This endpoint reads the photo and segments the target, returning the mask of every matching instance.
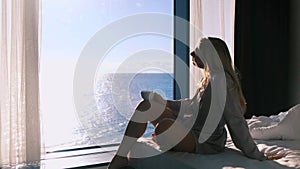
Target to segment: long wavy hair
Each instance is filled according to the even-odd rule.
[[[231,77],[232,78],[234,83],[234,88],[231,90],[236,90],[238,93],[240,102],[243,112],[244,113],[245,113],[247,108],[246,103],[246,101],[241,88],[237,74],[233,68],[233,66],[230,54],[227,46],[225,42],[222,40],[218,38],[213,37],[209,37],[207,38],[202,38],[199,43],[199,48],[201,52],[199,52],[204,54],[211,51],[205,51],[208,50],[212,50],[211,47],[213,47],[220,59],[223,66],[224,71],[228,73]],[[210,72],[209,67],[205,64],[203,73],[203,77],[200,82],[199,85],[200,89],[204,89],[208,84],[210,79]]]

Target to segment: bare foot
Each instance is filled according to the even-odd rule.
[[[123,157],[121,156],[115,155],[110,163],[108,167],[108,169],[118,169],[122,167],[128,166],[128,161],[127,157]]]

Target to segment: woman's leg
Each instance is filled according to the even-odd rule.
[[[164,111],[156,120],[152,121],[151,122],[155,128],[155,135],[158,135],[164,132],[172,126],[175,121],[177,117],[174,114],[171,108],[167,107],[166,107]],[[195,152],[196,143],[195,140],[194,135],[193,135],[190,130],[187,135],[174,147],[171,150],[183,152],[191,152],[191,153]],[[179,124],[176,126],[176,133],[172,134],[175,135],[185,135],[186,131],[187,132],[185,127]],[[165,140],[161,140],[157,139],[156,141],[161,147],[168,147],[169,140],[173,138],[169,138]]]
[[[144,133],[146,129],[147,125],[147,121],[151,121],[155,128],[155,132],[157,135],[167,130],[173,123],[176,119],[170,108],[164,106],[159,108],[160,106],[151,106],[148,101],[142,101],[138,106],[132,117],[134,119],[140,119],[137,122],[130,120],[125,131],[124,137],[114,158],[112,160],[108,168],[111,169],[116,169],[128,165],[128,160],[125,154],[127,154],[135,143],[137,139],[141,137]],[[177,151],[194,152],[195,142],[193,135],[190,132],[186,137],[173,148],[173,150]],[[184,128],[182,126],[178,126],[175,134],[182,133],[184,132]],[[163,119],[169,119],[173,122],[169,122]],[[132,139],[124,139],[127,136]],[[162,108],[165,110],[162,112]]]
[[[171,150],[175,151],[186,152],[194,153],[195,151],[196,144],[194,136],[191,132],[190,130],[187,135],[184,137],[182,139],[179,143],[174,146]],[[162,119],[157,125],[155,129],[155,134],[158,135],[166,131],[170,127],[174,124],[175,120],[170,118],[164,118],[166,119]],[[176,133],[169,133],[172,135],[176,136],[180,135],[184,136],[187,131],[184,127],[185,126],[177,125],[172,127],[176,127],[177,128],[173,131],[176,131]],[[168,140],[159,140],[158,138],[160,137],[157,137],[157,142],[161,147],[168,147],[169,141],[171,139],[177,139],[177,137],[171,138],[166,139]]]
[[[146,129],[147,123],[139,123],[131,121],[129,121],[124,135],[130,137],[131,137],[131,139],[127,139],[123,138],[123,140],[122,140],[116,155],[115,155],[110,164],[108,168],[111,169],[117,169],[128,165],[128,159],[126,155],[130,150],[131,148],[135,143],[137,139],[143,135]]]
[[[108,168],[111,169],[115,169],[128,165],[127,153],[129,152],[132,147],[136,142],[137,139],[143,135],[146,129],[147,125],[147,121],[151,121],[149,120],[154,119],[156,118],[151,116],[159,116],[159,114],[163,114],[162,109],[163,108],[164,110],[164,107],[156,105],[157,106],[151,106],[151,104],[147,101],[142,101],[137,107],[134,113],[133,112],[132,120],[130,120],[125,131],[125,133],[118,150],[117,153],[112,160]],[[137,120],[139,122],[137,122],[133,120]]]

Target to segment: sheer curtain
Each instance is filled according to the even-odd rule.
[[[39,80],[38,76],[39,62],[39,23],[40,7],[39,0],[1,0],[0,7],[1,13],[0,40],[1,44],[0,65],[0,167],[11,166],[22,164],[27,164],[39,162],[41,153],[40,132],[39,99]]]
[[[234,60],[234,26],[235,4],[235,0],[190,0],[190,21],[192,26],[190,28],[190,49],[193,50],[198,41],[202,36],[211,36],[218,37],[224,40],[228,46],[231,54],[232,60]],[[190,96],[193,96],[195,92],[197,84],[200,80],[202,75],[199,69],[194,68],[192,65],[191,71],[192,77],[190,83]]]

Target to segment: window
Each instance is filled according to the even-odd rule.
[[[105,57],[99,62],[95,76],[93,93],[85,93],[93,96],[97,104],[97,108],[87,105],[84,109],[86,119],[82,120],[82,116],[78,115],[73,102],[74,97],[73,88],[74,73],[80,56],[89,40],[95,36],[98,31],[115,22],[127,16],[149,12],[161,13],[173,15],[173,0],[158,1],[146,0],[42,0],[42,33],[41,70],[40,74],[41,84],[41,108],[43,123],[43,137],[47,152],[52,151],[66,149],[73,147],[84,147],[93,145],[118,143],[120,140],[130,116],[127,112],[121,112],[115,104],[123,104],[120,102],[116,102],[113,97],[113,92],[121,92],[113,90],[116,84],[122,85],[117,89],[125,89],[129,91],[127,99],[132,107],[141,100],[139,93],[142,90],[154,90],[160,93],[165,97],[169,99],[173,99],[173,38],[162,36],[155,34],[142,34],[124,39],[111,48]],[[140,58],[130,62],[126,62],[131,58],[148,50],[152,50],[152,54],[157,53],[156,57]],[[144,64],[145,69],[141,71],[136,72],[133,68]],[[149,136],[151,132],[151,125],[149,125],[149,129],[145,136]],[[146,66],[145,61],[152,64],[158,66]],[[173,30],[173,25],[171,21],[168,29]],[[120,70],[122,66],[126,68]],[[125,80],[128,84],[124,85]],[[119,80],[117,84],[115,79]]]

